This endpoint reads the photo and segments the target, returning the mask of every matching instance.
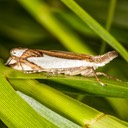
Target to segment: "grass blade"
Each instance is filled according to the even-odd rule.
[[[40,83],[34,80],[27,80],[21,81],[23,80],[10,79],[9,81],[16,90],[19,90],[28,95],[33,97],[39,101],[40,102],[47,106],[58,113],[59,113],[64,116],[78,124],[84,127],[97,128],[101,127],[104,128],[107,126],[111,128],[117,127],[126,128],[126,126],[120,123],[114,119],[109,116],[109,115],[107,116],[100,112],[78,101],[69,97],[54,89],[46,85]]]
[[[126,49],[110,34],[97,22],[84,10],[74,1],[72,0],[60,0],[68,7],[83,20],[90,28],[94,31],[105,41],[111,46],[118,51],[123,58],[128,62],[128,53]]]
[[[107,79],[100,78],[100,79],[103,83],[107,85],[108,86],[102,86],[97,82],[95,78],[88,78],[80,76],[66,76],[62,75],[50,76],[49,77],[47,73],[45,73],[29,74],[25,74],[21,72],[13,70],[12,68],[10,71],[10,69],[4,66],[0,70],[0,71],[4,73],[7,78],[12,79],[38,79],[47,81],[48,83],[56,88],[56,87],[58,83],[59,89],[60,87],[62,88],[66,86],[68,86],[70,88],[75,89],[83,94],[85,93],[93,95],[105,96],[116,97],[123,98],[127,98],[128,96],[128,83],[126,82],[113,80],[105,78]]]
[[[3,76],[0,73],[0,119],[10,128],[12,128],[17,127],[15,128],[23,127],[21,128],[29,127],[34,128],[36,127],[49,126],[49,128],[52,127],[50,128],[56,127],[48,121],[47,121],[44,119],[28,105],[15,91]]]

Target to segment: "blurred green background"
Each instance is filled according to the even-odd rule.
[[[102,31],[98,33],[98,26],[96,29],[91,22],[92,21],[87,21],[87,23],[79,17],[82,17],[81,13],[78,12],[80,15],[74,13],[72,8],[68,4],[69,8],[68,8],[64,0],[36,0],[29,0],[25,2],[25,0],[0,0],[0,57],[5,62],[10,55],[9,53],[10,49],[17,47],[25,47],[33,49],[59,50],[66,51],[70,51],[78,53],[97,55],[102,54],[108,51],[116,50],[120,53],[118,58],[114,60],[109,64],[102,68],[100,70],[115,77],[127,82],[128,80],[128,66],[127,62],[128,40],[128,0],[95,0],[75,0],[75,2],[102,26],[112,35],[118,40],[119,44],[117,46],[115,42],[104,42],[110,40],[107,35],[102,36]],[[128,103],[127,99],[106,98],[90,96],[86,96],[86,98],[80,97],[78,98],[83,102],[99,110],[109,114],[115,115],[119,118],[128,121],[128,113],[127,111]],[[70,95],[75,98],[78,96]],[[125,49],[123,51],[122,47]]]

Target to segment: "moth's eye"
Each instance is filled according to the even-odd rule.
[[[16,55],[16,51],[14,49],[12,52],[11,50],[11,55]]]
[[[15,55],[16,53],[14,50],[13,54]]]
[[[11,55],[14,56],[18,56],[18,54],[19,50],[17,49],[12,49],[10,52]]]
[[[12,49],[10,53],[12,56],[20,57],[27,49]]]

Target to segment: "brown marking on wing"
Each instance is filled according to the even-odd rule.
[[[38,50],[41,52],[47,55],[60,58],[71,59],[78,60],[76,59],[81,60],[91,61],[93,56],[84,54],[80,54],[68,52],[62,51],[52,51],[42,50]]]
[[[53,50],[51,51],[44,50],[34,49],[35,50],[31,49],[27,49],[19,58],[19,62],[21,59],[27,59],[29,57],[43,57],[43,53],[44,54],[55,57],[68,59],[81,60],[85,60],[91,62],[93,57],[94,56],[83,54],[79,54],[70,52],[62,51]]]
[[[39,66],[32,62],[30,62],[26,60],[21,59],[20,64],[22,67],[22,63],[23,63],[29,66],[34,70],[42,70],[43,68]]]
[[[42,57],[43,55],[43,53],[37,50],[35,50],[29,49],[25,51],[20,58],[23,58],[21,59],[25,58],[24,59],[30,57]]]
[[[22,58],[24,57],[20,58],[13,56],[12,59],[16,60],[16,63],[12,64],[7,64],[7,66],[12,67],[12,68],[16,66],[16,65],[20,65],[22,68],[22,70],[24,70],[22,66],[22,64],[24,64],[30,67],[34,70],[42,70],[43,68],[39,66],[32,62],[30,62],[26,59],[28,58]]]

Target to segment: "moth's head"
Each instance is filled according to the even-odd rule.
[[[10,52],[11,56],[20,57],[21,57],[21,55],[28,49],[26,48],[13,48],[15,49],[11,49]]]
[[[10,50],[10,55],[11,55],[5,64],[5,65],[12,66],[16,65],[18,62],[19,64],[18,60],[23,54],[27,49],[28,48],[15,48]]]
[[[103,55],[101,55],[94,57],[94,60],[92,61],[94,61],[96,66],[99,67],[103,66],[111,61],[118,56],[118,53],[115,51],[111,51]]]

